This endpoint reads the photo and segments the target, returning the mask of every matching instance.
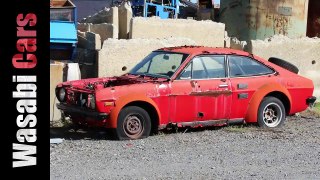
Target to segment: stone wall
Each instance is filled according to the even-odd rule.
[[[129,37],[130,27],[130,23],[132,16],[133,18],[132,12],[132,8],[127,3],[123,3],[118,9],[119,23],[119,39],[128,39]]]
[[[152,51],[164,47],[176,46],[191,45],[195,45],[195,41],[189,39],[183,38],[170,38],[166,39],[131,39],[127,40],[109,39],[104,42],[102,48],[99,52],[98,63],[98,77],[113,76],[120,75],[125,73],[132,69],[133,67]],[[126,67],[126,71],[121,71],[124,66]]]
[[[196,42],[196,45],[200,45],[214,47],[224,47],[224,41],[225,25],[221,23],[217,23],[209,20],[203,21],[198,21],[190,19],[162,19],[154,17],[155,18],[148,18],[136,17],[131,19],[131,25],[130,38],[134,39],[137,38],[158,38],[160,39],[173,37],[177,38],[178,37],[187,38],[192,40]]]

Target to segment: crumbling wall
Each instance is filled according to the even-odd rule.
[[[209,46],[214,47],[224,47],[224,41],[225,25],[221,23],[217,23],[209,20],[205,21],[198,21],[190,19],[162,19],[154,17],[155,18],[148,18],[136,17],[131,19],[131,25],[130,38],[134,39],[137,38],[160,38],[179,37],[188,38],[195,41],[197,45]]]
[[[119,39],[127,39],[129,38],[130,26],[130,21],[133,16],[132,13],[132,9],[130,5],[129,5],[125,2],[118,8],[119,24]]]
[[[245,41],[241,41],[239,40],[235,37],[229,37],[227,31],[225,33],[225,48],[229,48],[239,50],[244,50],[247,44],[247,42]]]
[[[118,7],[113,7],[109,8],[105,8],[103,9],[91,16],[89,16],[80,20],[80,23],[90,23],[94,24],[107,23],[115,25],[117,28],[118,26]]]
[[[247,50],[252,53],[263,58],[267,59],[270,57],[277,57],[283,59],[296,65],[300,69],[299,74],[313,80],[315,87],[314,95],[318,97],[318,101],[320,97],[320,38],[306,38],[308,37],[303,38],[291,39],[282,35],[278,35],[267,39],[263,41],[261,40],[253,40],[248,43]]]
[[[78,30],[82,32],[92,32],[100,35],[101,39],[102,42],[107,39],[110,38],[118,38],[119,33],[118,29],[115,25],[107,23],[94,24],[90,23],[78,23]]]
[[[195,41],[185,38],[169,38],[167,39],[131,39],[127,40],[109,39],[104,42],[102,48],[99,52],[98,63],[98,76],[100,77],[120,75],[125,73],[132,69],[133,67],[152,51],[164,47],[176,46],[191,45],[196,45]],[[126,71],[121,71],[124,66],[126,67]]]
[[[80,48],[93,50],[97,50],[101,49],[102,41],[101,43],[101,38],[99,34],[97,34],[90,32],[84,32],[78,31],[77,34],[78,41],[77,48]]]
[[[100,35],[102,42],[106,39],[109,38],[118,38],[119,36],[119,24],[118,7],[112,7],[110,8],[105,8],[91,16],[82,19],[78,25],[78,30],[82,31],[83,32],[93,32]]]
[[[100,35],[101,39],[102,42],[107,39],[110,38],[118,38],[118,28],[114,25],[112,24],[103,23],[99,24],[92,24],[90,28],[90,32],[92,32]]]

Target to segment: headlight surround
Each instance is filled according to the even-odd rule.
[[[66,101],[66,92],[65,88],[61,88],[58,90],[57,97],[60,102],[62,102]]]
[[[88,95],[89,104],[89,108],[94,109],[96,108],[95,96],[91,94]]]

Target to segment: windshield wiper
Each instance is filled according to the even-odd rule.
[[[138,75],[142,77],[147,76],[154,78],[164,78],[169,79],[171,78],[165,75],[158,74],[144,73],[128,73],[134,75]]]

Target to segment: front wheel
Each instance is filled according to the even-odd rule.
[[[118,117],[118,121],[116,131],[116,135],[117,139],[121,140],[132,139],[138,139],[145,138],[149,136],[151,129],[150,115],[142,108],[135,106],[128,106],[121,110]]]
[[[272,97],[265,97],[262,101],[259,107],[258,112],[258,123],[260,127],[267,128],[272,128],[279,127],[283,125],[286,117],[285,109],[283,104],[278,98]]]

